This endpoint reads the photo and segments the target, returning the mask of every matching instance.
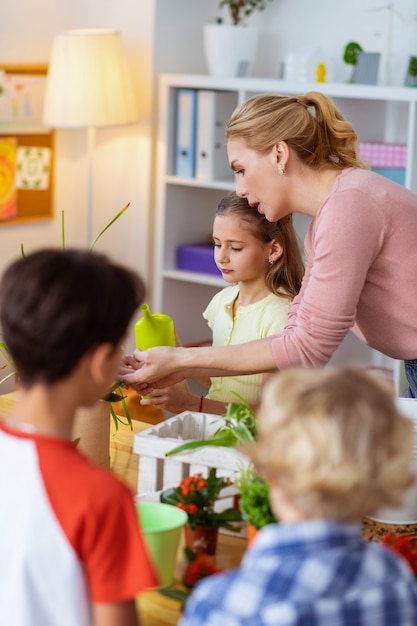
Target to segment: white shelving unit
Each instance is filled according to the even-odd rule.
[[[274,79],[252,78],[219,78],[203,75],[164,74],[159,79],[158,147],[156,191],[156,231],[153,286],[154,290],[153,310],[171,314],[184,345],[210,340],[210,332],[201,314],[210,299],[225,283],[215,276],[179,270],[176,266],[177,246],[204,240],[211,235],[213,218],[219,200],[234,188],[234,179],[205,181],[174,176],[175,96],[177,88],[190,88],[232,91],[236,93],[236,106],[252,95],[266,92],[293,95],[310,91],[320,91],[330,96],[358,133],[359,141],[403,143],[407,145],[407,157],[405,185],[417,193],[417,133],[416,120],[417,88],[320,83],[292,83]],[[400,363],[364,346],[350,334],[331,360],[336,363],[346,360],[393,369],[397,394],[401,393],[403,385]],[[302,241],[308,224],[307,218],[297,215],[295,225]]]

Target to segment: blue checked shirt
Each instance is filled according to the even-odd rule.
[[[347,525],[319,520],[311,520],[293,524],[273,524],[266,527],[258,534],[238,569],[209,577],[198,584],[186,604],[184,615],[178,626],[417,626],[417,584],[409,567],[402,559],[378,543],[366,543],[361,540],[360,525]]]

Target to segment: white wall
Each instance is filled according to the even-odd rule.
[[[221,14],[216,0],[60,0],[16,0],[0,4],[0,62],[47,62],[53,36],[62,30],[75,27],[111,27],[121,31],[140,103],[140,121],[135,125],[98,130],[95,158],[94,207],[93,232],[97,232],[127,201],[132,202],[129,211],[106,234],[98,248],[140,271],[148,281],[150,302],[152,293],[151,276],[153,229],[153,170],[154,146],[152,140],[156,118],[155,78],[160,71],[206,73],[201,27]],[[367,50],[387,52],[391,40],[393,82],[402,83],[408,56],[417,53],[417,11],[414,0],[396,0],[393,4],[397,13],[389,11],[381,0],[350,0],[347,4],[330,0],[271,0],[265,12],[252,16],[249,21],[261,28],[261,38],[253,74],[278,78],[282,61],[288,52],[320,47],[333,62],[336,78],[344,81],[350,70],[340,61],[347,41],[356,40]],[[85,246],[86,170],[86,134],[84,130],[57,130],[56,138],[55,219],[50,222],[0,227],[0,274],[10,259],[18,255],[21,241],[28,250],[44,245],[58,245],[60,230],[60,211],[65,210],[67,245]]]

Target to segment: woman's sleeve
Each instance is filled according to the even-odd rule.
[[[279,369],[295,365],[319,367],[326,364],[355,322],[356,312],[367,277],[368,271],[383,245],[386,228],[382,214],[375,203],[362,193],[349,191],[336,193],[337,201],[333,198],[322,207],[320,215],[311,223],[305,239],[306,271],[300,292],[293,301],[285,331],[274,338],[272,344],[274,358]]]

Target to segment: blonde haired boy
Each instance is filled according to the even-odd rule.
[[[245,450],[259,472],[266,476],[269,484],[271,505],[280,523],[268,525],[261,530],[238,569],[207,579],[200,584],[187,603],[181,626],[351,626],[412,626],[417,624],[417,584],[408,565],[381,544],[364,542],[361,537],[361,522],[363,517],[374,513],[382,506],[399,504],[405,491],[413,479],[410,468],[413,434],[412,422],[399,413],[385,385],[367,373],[351,368],[313,370],[293,368],[274,375],[265,386],[260,410],[257,443]]]

